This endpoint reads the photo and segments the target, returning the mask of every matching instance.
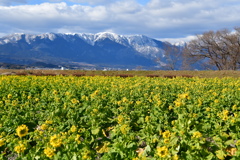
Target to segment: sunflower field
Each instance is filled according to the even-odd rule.
[[[191,160],[240,159],[240,79],[234,78],[175,78],[171,79],[155,77],[131,77],[123,78],[119,77],[89,76],[80,77],[68,76],[0,76],[0,159],[17,159],[26,160],[43,159],[80,160],[84,159],[103,160],[117,159],[132,160]]]

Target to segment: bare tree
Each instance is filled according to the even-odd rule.
[[[178,63],[181,62],[182,56],[181,48],[180,46],[170,45],[165,45],[163,48],[165,52],[165,55],[164,53],[166,60],[166,66],[164,68],[168,70],[175,70],[179,69],[181,64]]]
[[[195,39],[189,42],[186,46],[183,52],[184,52],[185,59],[189,59],[189,63],[195,63],[199,61],[203,62],[202,64],[206,66],[204,67],[209,67],[214,66],[219,70],[235,70],[239,68],[240,62],[240,27],[236,27],[234,31],[235,32],[232,32],[226,29],[214,32],[215,31],[210,31],[206,32],[201,35],[197,35]],[[186,60],[185,63],[187,62]]]

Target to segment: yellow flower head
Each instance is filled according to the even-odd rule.
[[[8,96],[8,99],[10,99],[12,98],[12,94],[8,94],[7,98]]]
[[[77,133],[75,140],[79,145],[81,142],[81,136],[78,134]]]
[[[117,118],[118,124],[123,124],[121,123],[125,120],[124,119],[123,115],[119,115]]]
[[[211,109],[212,108],[208,107],[206,109],[207,112],[211,111]]]
[[[22,153],[26,150],[26,146],[23,144],[21,144],[17,146],[14,148],[14,151],[18,153],[18,154]]]
[[[175,154],[172,158],[172,160],[178,160],[179,158],[177,154]]]
[[[166,131],[162,133],[163,138],[167,139],[168,138],[172,135],[171,134],[169,130],[166,130]]]
[[[76,132],[77,131],[77,127],[74,125],[73,125],[70,130],[72,132]]]
[[[54,147],[60,147],[62,145],[62,141],[60,137],[60,135],[53,135],[50,139],[50,144]]]
[[[143,102],[140,101],[136,101],[136,104],[139,105]]]
[[[44,149],[44,154],[48,157],[50,158],[56,154],[54,152],[55,150],[48,147]]]
[[[168,144],[170,140],[168,139],[164,139],[164,143],[167,144]]]
[[[231,123],[235,123],[235,119],[231,119]]]
[[[228,110],[224,110],[223,113],[224,116],[228,116],[229,112]]]
[[[146,116],[145,119],[146,122],[149,122],[150,120],[150,116]]]
[[[65,91],[65,95],[69,96],[71,93],[67,91],[66,93]]]
[[[157,155],[163,158],[169,155],[168,148],[165,146],[161,147],[158,147],[157,150]]]
[[[176,107],[179,107],[184,104],[180,101],[178,100],[176,101],[174,101]]]
[[[59,93],[55,90],[53,90],[53,94],[56,95]]]
[[[122,102],[124,102],[124,103],[128,101],[129,100],[125,97],[123,97]]]
[[[28,130],[29,130],[27,126],[23,124],[20,126],[18,126],[17,130],[16,128],[17,135],[21,138],[27,135],[28,134]]]
[[[96,113],[98,112],[98,109],[93,109],[93,112]]]
[[[45,123],[48,124],[52,124],[54,122],[46,120]]]
[[[86,148],[82,149],[84,150],[82,153],[82,159],[90,159],[91,157],[90,156],[91,152]]]
[[[80,101],[75,98],[74,98],[70,101],[74,104],[80,103],[78,102]]]
[[[180,93],[179,98],[184,99],[188,99],[189,98],[189,94],[187,93],[183,94],[181,94]]]
[[[232,108],[232,110],[237,110],[238,106],[237,108],[237,105],[233,105]]]
[[[131,128],[126,124],[125,124],[121,126],[120,129],[123,134],[127,134],[127,133]]]
[[[234,113],[234,117],[237,117],[239,115],[236,113]]]
[[[199,131],[195,131],[197,132],[194,132],[192,138],[198,138],[202,137],[202,135]]]
[[[228,116],[223,116],[222,120],[226,121],[227,119],[228,121]]]
[[[5,143],[4,144],[4,139],[0,139],[0,147],[4,145]]]
[[[45,124],[42,124],[41,126],[41,130],[45,130],[49,127]]]

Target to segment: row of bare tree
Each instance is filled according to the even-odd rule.
[[[175,69],[175,64],[179,59],[179,57],[183,57],[183,69],[187,68],[193,64],[197,64],[202,65],[206,69],[211,69],[215,68],[219,70],[235,70],[240,69],[240,27],[235,27],[233,31],[226,29],[221,30],[217,31],[209,31],[195,37],[196,38],[187,43],[181,53],[175,48],[165,48],[165,54],[169,60],[168,69]]]

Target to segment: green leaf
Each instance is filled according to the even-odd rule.
[[[208,160],[212,160],[214,156],[211,152],[210,155],[209,155],[205,158]]]
[[[77,155],[75,153],[72,158],[72,160],[77,160]]]
[[[234,144],[234,141],[233,140],[229,140],[225,142],[225,145],[229,145]]]
[[[101,128],[96,128],[91,130],[92,134],[97,135],[99,133],[100,129]]]
[[[217,152],[216,150],[216,155],[219,159],[224,160],[226,156],[227,155],[223,152],[225,151],[219,150]]]
[[[132,143],[128,144],[126,148],[132,148],[135,144],[136,143]]]
[[[151,148],[148,144],[145,148],[145,152],[151,152]]]

